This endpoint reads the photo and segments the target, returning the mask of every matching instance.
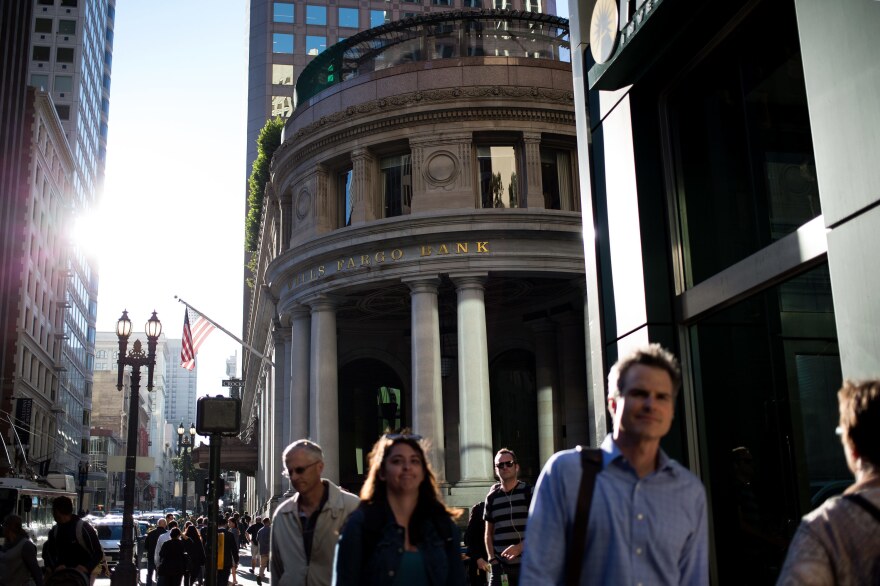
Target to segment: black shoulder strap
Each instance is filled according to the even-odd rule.
[[[578,445],[577,450],[581,455],[582,474],[579,488],[577,504],[572,531],[572,536],[566,559],[566,586],[575,586],[579,585],[582,566],[582,558],[586,543],[587,529],[591,504],[596,478],[602,467],[602,452],[598,449],[588,449]]]
[[[880,523],[880,509],[863,496],[857,493],[846,495],[844,498],[860,506],[871,515]]]

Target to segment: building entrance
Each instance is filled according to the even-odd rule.
[[[491,363],[490,370],[490,380],[493,452],[505,447],[515,451],[520,467],[520,476],[534,482],[540,472],[538,445],[538,433],[535,358],[531,352],[517,349],[504,352]]]
[[[385,430],[397,430],[411,425],[409,411],[409,397],[399,376],[392,368],[380,360],[369,358],[362,358],[350,362],[341,367],[339,373],[339,433],[340,437],[339,464],[341,485],[355,493],[359,492],[362,483],[369,468],[368,455],[373,444]]]

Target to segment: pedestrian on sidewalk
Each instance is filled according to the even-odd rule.
[[[287,586],[330,586],[333,570],[334,553],[338,536],[344,522],[358,505],[358,497],[342,490],[331,481],[322,477],[324,466],[324,453],[316,443],[303,439],[291,443],[282,454],[286,475],[295,491],[294,495],[279,505],[272,522],[271,555],[271,584]]]

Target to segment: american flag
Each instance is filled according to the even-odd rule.
[[[196,354],[205,340],[215,328],[213,324],[196,311],[188,307],[185,311],[182,340],[181,361],[181,366],[189,370],[193,370],[195,366],[195,360]],[[194,319],[191,328],[190,318],[190,312]]]

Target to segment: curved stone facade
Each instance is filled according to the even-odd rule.
[[[262,460],[252,510],[289,489],[280,476],[280,454],[287,442],[308,436],[322,445],[327,455],[325,475],[356,491],[364,475],[368,450],[384,428],[410,427],[433,442],[435,471],[448,488],[450,503],[467,505],[491,483],[493,452],[504,445],[519,452],[524,475],[534,479],[550,453],[586,440],[583,252],[570,64],[554,60],[503,56],[479,56],[414,62],[362,74],[324,90],[300,105],[285,127],[283,144],[275,154],[264,217],[257,281],[247,331],[250,343],[273,354],[274,369],[246,360],[245,419],[273,422],[258,427]]]

